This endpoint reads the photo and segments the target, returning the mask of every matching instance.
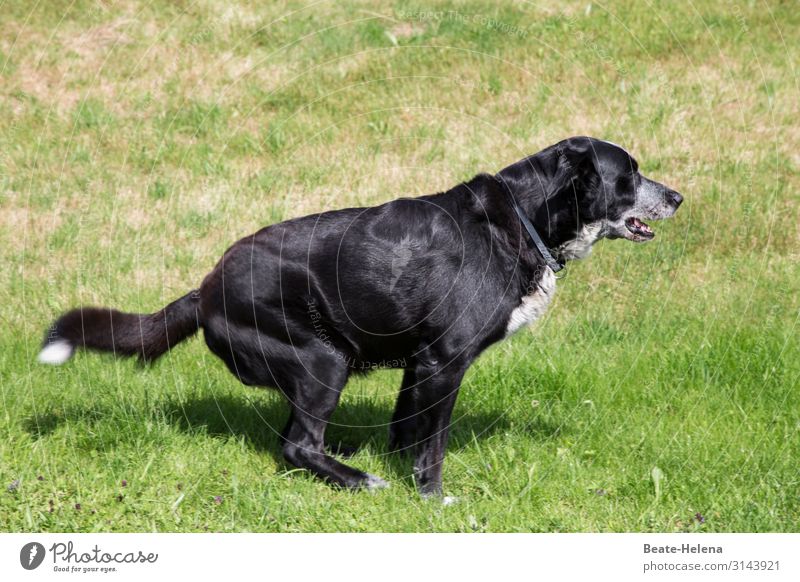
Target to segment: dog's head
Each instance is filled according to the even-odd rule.
[[[636,242],[645,242],[653,239],[655,234],[647,222],[668,218],[674,215],[683,200],[679,193],[642,175],[637,162],[624,148],[609,142],[589,137],[575,137],[563,141],[501,172],[501,176],[522,187],[516,190],[521,193],[534,192],[527,200],[531,217],[538,230],[550,241],[556,253],[563,259],[582,258],[589,254],[592,244],[603,238],[622,238]]]
[[[610,142],[589,138],[577,138],[566,142],[561,154],[579,158],[579,165],[588,166],[588,176],[579,172],[577,178],[584,177],[578,202],[584,224],[601,223],[604,236],[608,238],[623,238],[636,242],[645,242],[654,238],[654,233],[645,220],[660,220],[673,216],[684,199],[679,193],[658,182],[651,180],[640,173],[637,161],[623,148]],[[567,147],[571,154],[564,154]]]

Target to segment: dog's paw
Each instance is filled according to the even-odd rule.
[[[439,502],[443,506],[450,506],[458,502],[460,498],[453,496],[443,496],[440,491],[436,492],[421,493],[421,497],[424,501],[435,502]]]
[[[374,491],[382,489],[390,488],[390,483],[386,481],[381,478],[371,474],[367,474],[367,477],[364,484],[365,488],[370,491]]]

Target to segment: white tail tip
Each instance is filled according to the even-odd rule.
[[[52,365],[60,365],[67,361],[72,355],[74,351],[74,347],[66,340],[57,340],[45,346],[39,354],[37,359],[41,363]]]

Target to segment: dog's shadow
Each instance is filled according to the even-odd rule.
[[[163,417],[182,430],[194,434],[201,433],[213,438],[239,438],[255,450],[269,454],[281,465],[285,465],[281,450],[279,435],[288,417],[288,405],[278,397],[255,403],[232,397],[202,397],[185,401],[167,400],[160,407]],[[352,455],[361,452],[378,456],[393,476],[411,474],[412,459],[410,454],[391,453],[388,449],[388,424],[393,412],[391,405],[363,399],[356,399],[343,403],[337,408],[326,431],[326,442],[330,452],[345,462],[358,465],[357,461],[346,460]],[[471,446],[476,439],[484,439],[497,432],[507,430],[509,423],[503,411],[462,411],[454,416],[450,437],[450,448],[454,450]]]
[[[279,435],[288,417],[288,405],[278,396],[254,399],[223,395],[190,397],[186,399],[168,398],[150,404],[147,420],[154,417],[198,438],[231,438],[240,439],[253,450],[271,455],[282,466],[287,466],[282,456]],[[411,456],[388,452],[388,423],[392,414],[392,404],[356,398],[342,403],[336,411],[327,430],[326,439],[334,454],[340,448],[378,456],[385,465],[390,477],[410,476],[412,465]],[[450,450],[468,448],[495,433],[509,429],[509,420],[502,410],[475,410],[466,405],[456,409],[450,435]],[[33,437],[39,439],[45,438],[71,419],[79,419],[85,423],[109,422],[110,411],[95,407],[46,411],[26,420],[24,426]],[[536,432],[542,437],[557,429],[541,426]]]

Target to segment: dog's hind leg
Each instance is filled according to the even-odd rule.
[[[324,435],[329,420],[338,403],[341,392],[347,380],[347,371],[338,368],[332,367],[322,372],[317,365],[314,375],[305,373],[292,380],[292,386],[282,387],[291,407],[291,414],[288,422],[282,433],[283,455],[288,462],[297,467],[302,468],[331,483],[343,487],[377,489],[387,487],[388,483],[378,477],[341,463],[326,453],[324,445]]]

